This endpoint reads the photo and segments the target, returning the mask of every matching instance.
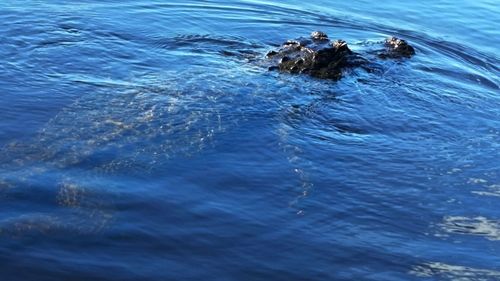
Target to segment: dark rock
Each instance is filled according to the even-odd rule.
[[[311,33],[311,38],[316,41],[319,41],[328,40],[328,38],[327,34],[324,33],[320,31],[316,31]]]
[[[286,42],[276,51],[271,51],[266,56],[273,61],[281,72],[296,73],[305,73],[318,78],[337,79],[341,78],[343,68],[351,65],[351,63],[357,61],[353,58],[356,56],[348,47],[346,42],[341,40],[335,41],[330,41],[325,33],[317,31],[312,33],[310,38],[300,38],[296,40],[290,40]]]
[[[282,72],[293,73],[301,73],[308,74],[314,77],[320,78],[337,80],[341,78],[344,69],[360,66],[364,68],[368,61],[359,55],[350,50],[346,42],[342,40],[331,41],[325,33],[318,31],[312,32],[309,38],[299,38],[295,40],[286,41],[279,49],[271,51],[266,56],[270,61],[272,65],[269,69],[274,70],[276,69]],[[414,49],[403,40],[392,37],[385,42],[385,50],[378,56],[382,58],[391,58],[410,57],[415,53]]]
[[[409,45],[406,41],[395,37],[392,37],[385,40],[385,51],[379,54],[379,57],[384,58],[400,58],[404,57],[408,58],[414,55],[415,51],[413,47]]]

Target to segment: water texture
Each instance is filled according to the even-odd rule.
[[[115,1],[3,0],[0,4],[0,246],[0,280],[60,280],[500,280],[500,58],[500,7],[495,0],[392,1],[259,1],[255,0]],[[306,35],[317,29],[347,41],[351,49],[363,54],[378,47],[388,35],[407,39],[417,50],[412,59],[376,61],[378,71],[348,70],[338,82],[268,71],[262,62],[266,53],[286,40]]]

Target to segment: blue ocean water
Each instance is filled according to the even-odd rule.
[[[0,246],[0,280],[460,280],[500,280],[500,94],[499,87],[500,5],[496,0],[348,1],[276,1],[243,0],[121,1],[3,0],[0,4]],[[339,82],[271,72],[258,63],[266,53],[286,40],[306,35],[317,29],[347,41],[351,49],[362,53],[393,35],[406,39],[418,52],[412,59],[380,61],[381,71],[370,73],[360,70],[349,71]]]

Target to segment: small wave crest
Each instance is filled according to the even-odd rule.
[[[436,262],[431,262],[420,265],[414,267],[410,272],[410,274],[420,277],[425,278],[439,278],[439,280],[451,280],[474,281],[485,281],[496,280],[500,279],[500,271],[491,270],[487,269],[480,269],[466,266],[452,265],[444,263]]]

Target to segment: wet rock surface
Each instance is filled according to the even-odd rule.
[[[370,61],[359,54],[350,50],[347,43],[342,40],[330,40],[327,34],[320,31],[315,31],[307,38],[302,37],[295,40],[289,40],[276,50],[270,51],[266,56],[271,62],[270,70],[277,70],[281,72],[307,74],[318,78],[339,80],[342,76],[343,70],[347,68],[362,67],[368,70]],[[414,49],[404,40],[392,37],[385,41],[384,48],[378,53],[378,57],[382,59],[391,58],[389,59],[408,58],[415,54]]]
[[[385,51],[379,54],[379,57],[384,58],[401,58],[405,57],[408,58],[414,55],[415,51],[413,47],[409,45],[406,41],[395,37],[390,37],[392,38],[388,38],[385,42]]]

